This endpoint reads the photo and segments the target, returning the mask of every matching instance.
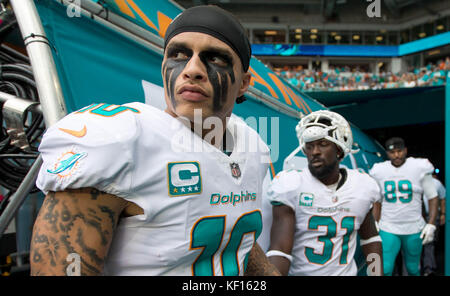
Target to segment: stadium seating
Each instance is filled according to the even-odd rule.
[[[364,71],[357,67],[343,66],[345,67],[330,67],[328,72],[309,70],[298,67],[285,68],[281,71],[276,69],[273,70],[283,77],[294,86],[304,91],[343,91],[376,89],[405,88],[421,86],[438,86],[444,84],[446,75],[450,68],[450,56],[443,59],[434,64],[430,63],[425,67],[413,69],[407,72],[401,73],[381,72],[377,74]]]

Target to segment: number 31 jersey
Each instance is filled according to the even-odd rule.
[[[391,233],[403,235],[411,234],[420,232],[425,224],[422,214],[422,196],[424,191],[422,185],[422,180],[425,175],[433,173],[434,167],[427,159],[408,157],[403,165],[399,167],[394,167],[389,160],[380,163],[376,163],[370,171],[370,175],[376,179],[382,191],[382,202],[380,224],[380,229]]]
[[[261,194],[262,182],[268,169],[269,149],[256,132],[234,115],[230,119],[226,128],[233,135],[234,147],[230,156],[201,139],[179,120],[151,106],[139,103],[120,105],[95,104],[70,114],[51,127],[44,136],[40,148],[44,162],[37,180],[37,186],[43,191],[62,191],[68,188],[78,188],[93,187],[101,191],[115,195],[134,203],[143,209],[144,214],[120,219],[105,264],[105,274],[112,275],[243,275],[248,255],[261,231]]]
[[[357,276],[357,267],[353,258],[355,253],[357,232],[371,208],[373,203],[379,199],[379,188],[375,181],[368,175],[355,170],[345,169],[347,173],[347,178],[341,187],[335,191],[330,189],[311,174],[308,168],[300,172],[294,170],[282,172],[275,177],[268,191],[268,196],[274,206],[279,203],[288,206],[294,210],[296,223],[292,253],[293,258],[288,275],[318,276],[331,275],[341,276],[348,275]]]

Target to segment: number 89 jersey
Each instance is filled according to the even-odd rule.
[[[434,167],[427,159],[408,157],[403,165],[399,167],[394,167],[389,160],[381,163],[376,163],[370,171],[370,173],[377,181],[382,191],[382,203],[380,223],[380,229],[391,233],[403,235],[417,233],[422,229],[425,224],[422,214],[422,197],[423,193],[422,180],[425,175],[433,173]]]
[[[274,205],[280,203],[293,209],[295,216],[295,228],[292,254],[293,258],[288,275],[311,276],[322,276],[326,275],[345,276],[357,276],[357,267],[354,259],[357,232],[371,208],[373,202],[378,201],[380,195],[378,185],[369,175],[355,170],[345,169],[347,176],[342,186],[335,191],[330,189],[311,174],[308,168],[300,172],[292,170],[282,172],[275,177],[267,193],[268,197]]]
[[[233,138],[234,148],[230,156],[201,139],[179,120],[151,106],[139,103],[120,105],[95,104],[70,114],[51,127],[44,136],[40,148],[44,161],[36,184],[43,192],[90,187],[118,196],[137,205],[143,209],[144,214],[120,219],[114,234],[105,264],[105,275],[243,275],[248,255],[261,231],[261,193],[263,179],[268,170],[269,149],[255,131],[246,125],[244,121],[234,116],[230,118],[227,127]]]

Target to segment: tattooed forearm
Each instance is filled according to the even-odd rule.
[[[262,250],[256,243],[250,253],[248,262],[246,270],[244,276],[280,276],[280,273],[272,263],[270,263]]]
[[[101,210],[100,211],[107,214],[109,219],[110,219],[111,224],[114,225],[116,224],[116,219],[114,211],[112,211],[109,207],[105,206],[99,206],[97,207]]]
[[[123,199],[89,188],[48,194],[45,200],[34,225],[30,256],[31,268],[32,275],[65,275],[67,266],[71,263],[67,261],[67,256],[72,253],[78,254],[81,259],[81,275],[88,275],[101,274],[104,263],[119,216],[128,203]]]
[[[90,195],[92,200],[97,200],[98,197],[102,192],[94,188],[90,189]]]
[[[57,199],[55,199],[55,195],[54,193],[50,193],[47,198],[46,198],[43,206],[45,206],[47,210],[44,215],[43,219],[47,221],[47,223],[51,225],[52,231],[53,231],[57,233],[58,232],[58,228],[56,227],[56,223],[58,219],[59,214],[57,210],[55,210],[55,206],[59,203]]]

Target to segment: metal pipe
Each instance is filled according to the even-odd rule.
[[[89,0],[80,0],[80,6],[75,2],[68,0],[53,0],[56,2],[65,6],[69,6],[69,5],[78,7],[81,14],[96,21],[97,22],[123,35],[161,55],[163,55],[163,39],[149,31],[137,25],[123,17],[112,12],[104,10],[102,6]]]
[[[0,103],[3,103],[10,99],[22,99],[18,97],[4,92],[0,92]]]
[[[23,203],[26,197],[33,187],[37,178],[37,176],[43,161],[40,154],[31,167],[29,171],[15,193],[10,197],[10,200],[2,215],[0,217],[0,240],[4,232],[16,214],[20,207]]]
[[[47,128],[67,114],[66,108],[61,87],[53,58],[51,49],[40,19],[35,6],[34,1],[29,0],[25,1],[21,0],[11,0],[10,2],[13,8],[29,57],[33,71],[46,125]]]
[[[142,27],[115,13],[110,10],[106,11],[101,5],[90,0],[80,0],[81,7],[85,9],[91,13],[91,17],[100,16],[100,18],[104,19],[118,27],[130,32],[134,35],[138,36],[157,46],[162,49],[164,42],[163,38]],[[63,4],[67,5],[67,2],[71,3],[74,1],[63,0]],[[100,15],[104,14],[104,16]]]
[[[15,99],[25,100],[25,99],[0,91],[0,103],[5,103],[8,99],[17,100]],[[31,106],[29,110],[33,112],[42,114],[42,108],[40,104],[36,104],[36,105]]]
[[[10,0],[14,12],[27,50],[36,83],[42,109],[44,120],[47,127],[55,123],[60,119],[67,114],[66,108],[61,87],[52,54],[51,48],[35,6],[34,1],[30,0]],[[0,238],[35,184],[39,170],[42,164],[42,159],[40,155],[34,163],[17,190],[10,199],[8,205],[0,217]],[[3,93],[0,97],[6,100],[10,97]]]

